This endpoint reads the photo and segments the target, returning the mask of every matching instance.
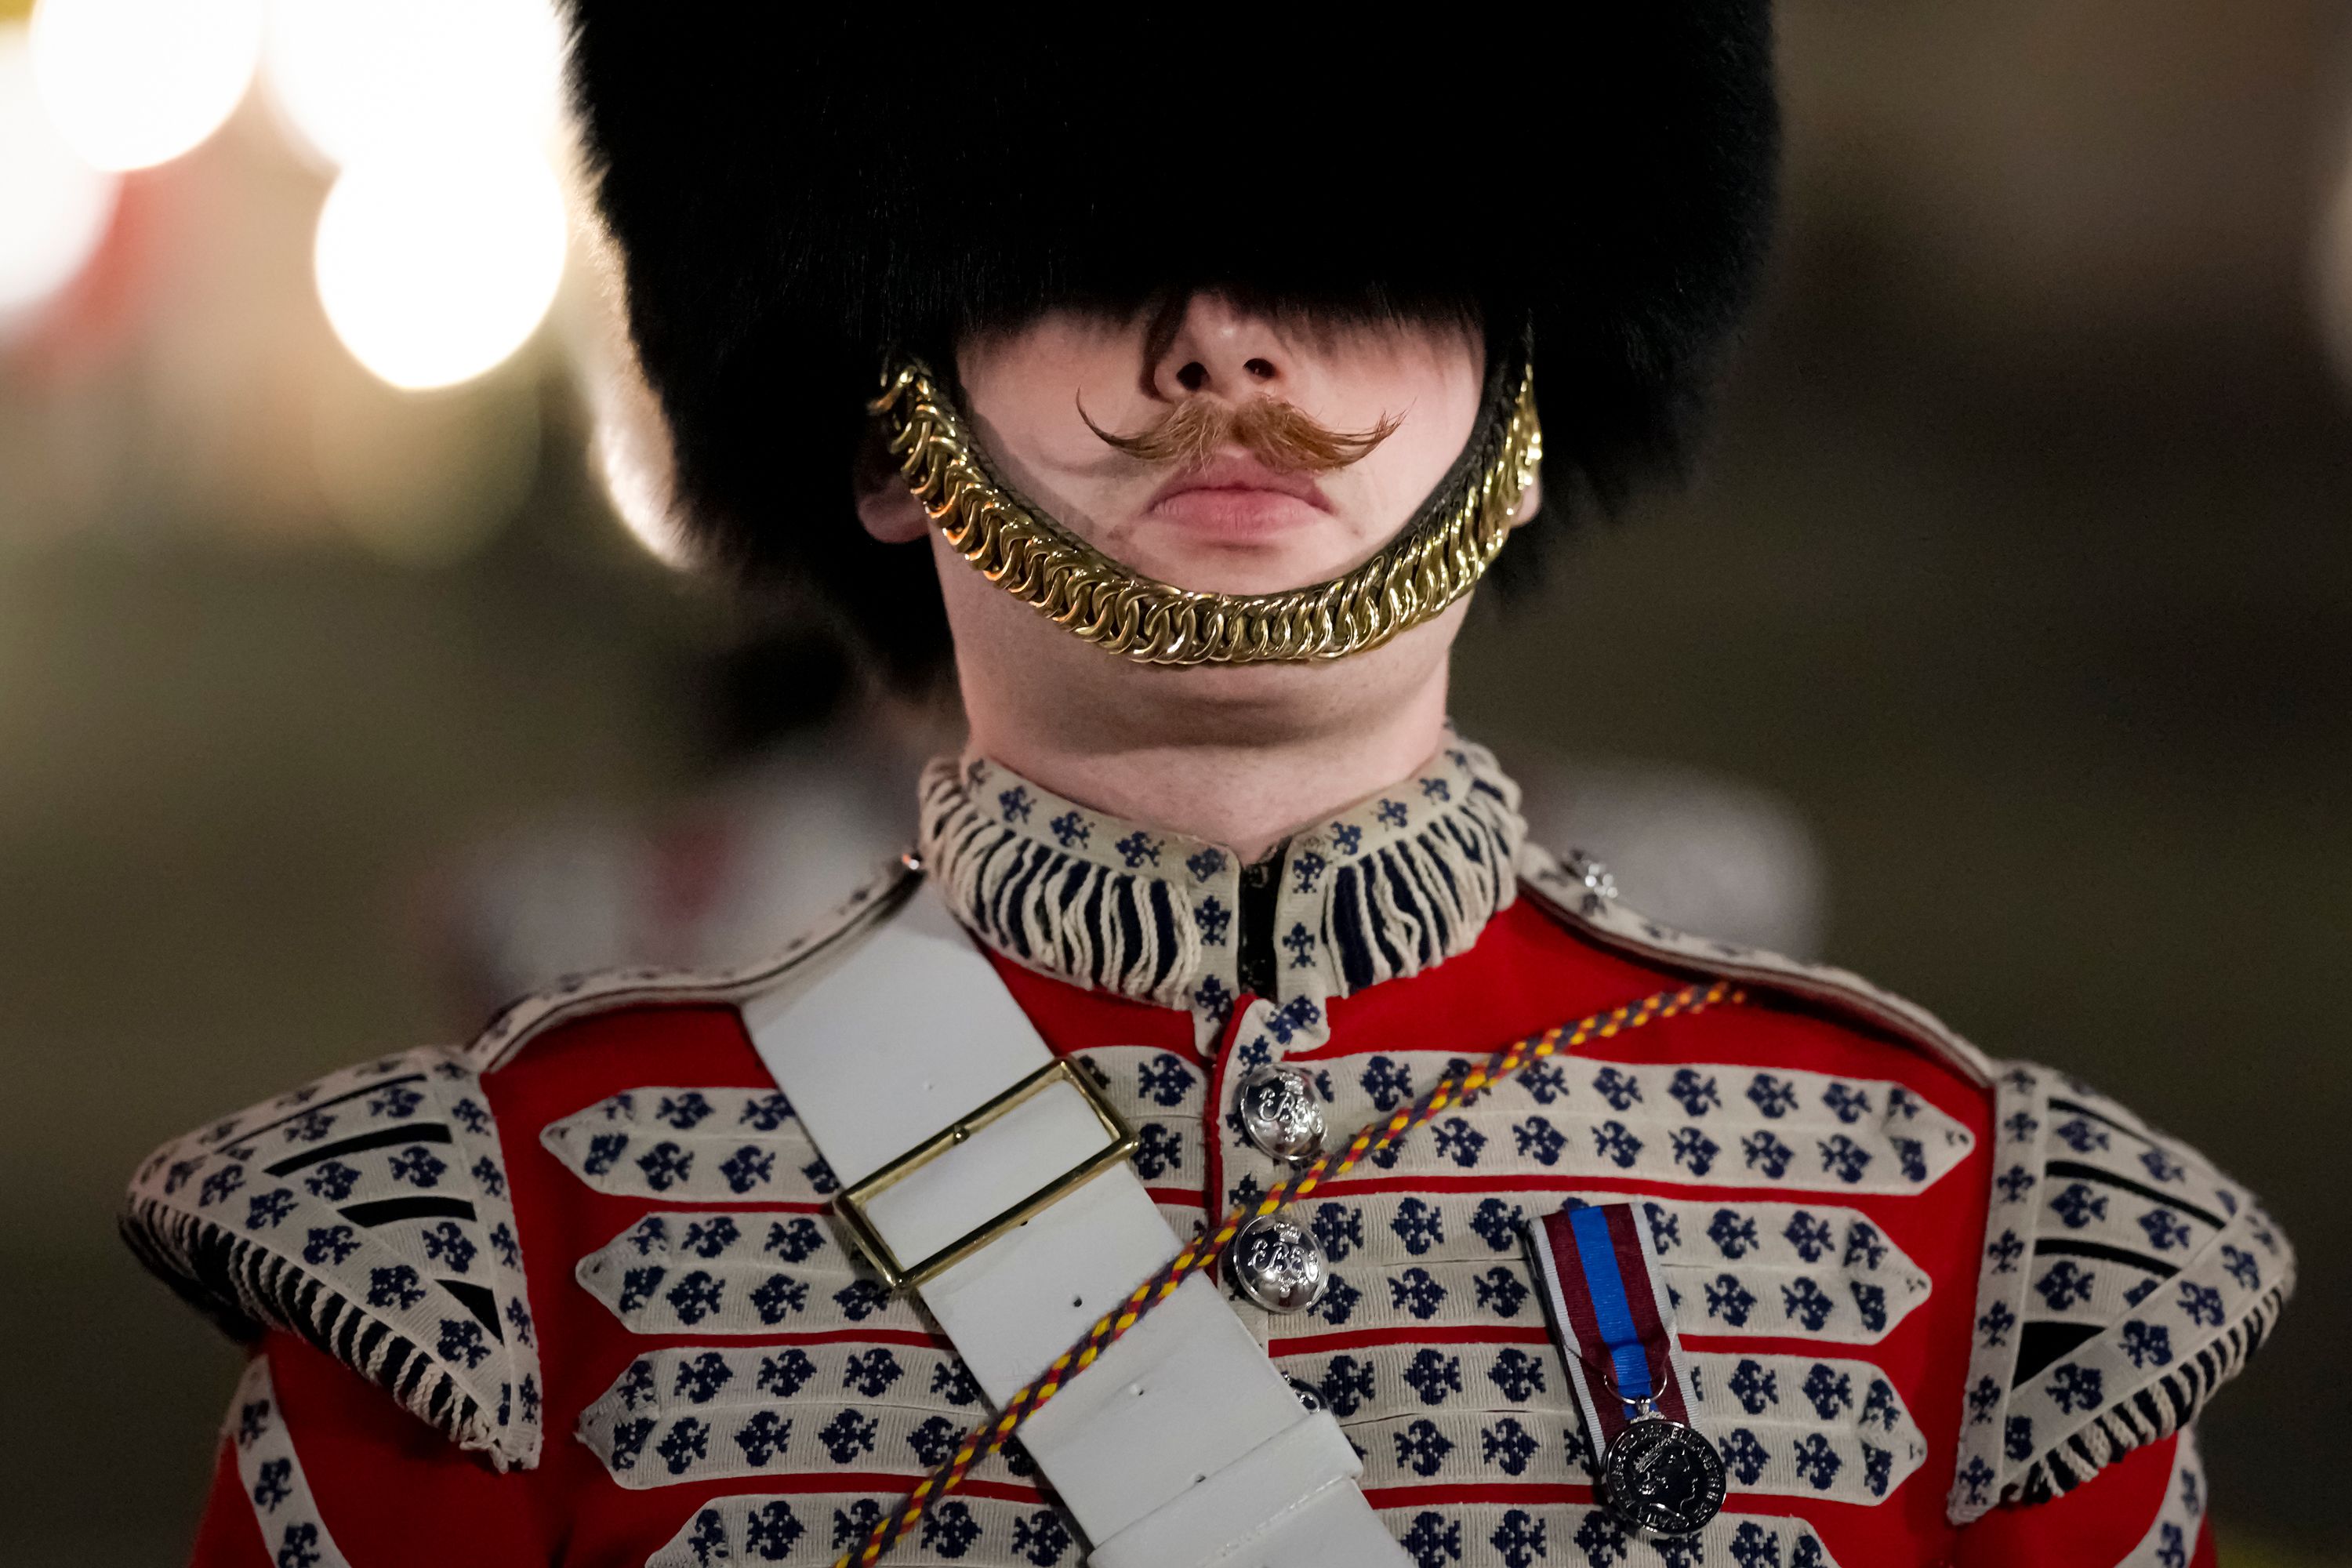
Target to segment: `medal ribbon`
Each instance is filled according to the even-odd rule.
[[[1628,1401],[1647,1400],[1658,1415],[1688,1426],[1687,1370],[1675,1341],[1671,1305],[1642,1216],[1633,1203],[1563,1208],[1530,1227],[1538,1267],[1599,1455],[1631,1423]]]

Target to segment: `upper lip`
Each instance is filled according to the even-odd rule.
[[[1331,510],[1328,498],[1307,474],[1280,472],[1251,456],[1222,456],[1172,477],[1150,496],[1146,510],[1153,509],[1177,495],[1202,490],[1265,491],[1294,497],[1324,510]]]

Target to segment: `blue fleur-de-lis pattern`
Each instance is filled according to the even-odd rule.
[[[238,1476],[269,1560],[290,1568],[349,1568],[321,1514],[277,1402],[274,1382],[266,1354],[250,1359],[230,1403],[225,1435],[234,1455]]]
[[[1231,1058],[1235,1070],[1243,1073],[1285,1056],[1313,1050],[1328,1041],[1328,1014],[1320,1005],[1305,996],[1280,1003],[1266,998],[1255,1001],[1235,1024]],[[1227,1138],[1255,1154],[1254,1147],[1241,1142],[1239,1117],[1229,1112],[1224,1119]],[[1319,1078],[1316,1087],[1328,1106],[1330,1097],[1329,1085]]]
[[[1580,1177],[1643,1183],[1643,1211],[1686,1332],[1769,1345],[1766,1354],[1699,1353],[1702,1420],[1738,1461],[1733,1489],[1872,1505],[1889,1496],[1926,1463],[1927,1445],[1889,1379],[1865,1362],[1783,1356],[1790,1339],[1857,1346],[1879,1343],[1931,1295],[1930,1279],[1847,1194],[1881,1200],[1927,1192],[1975,1151],[1973,1133],[1903,1081],[1690,1060],[1662,1064],[1578,1052],[1450,1108],[1393,1153],[1297,1205],[1325,1249],[1331,1286],[1303,1318],[1279,1319],[1235,1305],[1294,1378],[1334,1414],[1365,1458],[1369,1488],[1489,1484],[1577,1472],[1586,1432],[1549,1335],[1520,1232],[1528,1216],[1579,1201],[1622,1201],[1624,1193],[1574,1186]],[[1286,1041],[1261,1026],[1268,1003],[1238,1028],[1231,1071],[1283,1058],[1306,1065],[1332,1128],[1351,1129],[1408,1103],[1468,1058],[1449,1051],[1387,1048],[1341,1055],[1328,1027]],[[1221,1118],[1215,1152],[1226,1205],[1248,1203],[1281,1173]]]
[[[945,886],[974,889],[958,910],[992,944],[1023,961],[1076,970],[1079,982],[1195,1012],[1203,1047],[1216,1037],[1239,991],[1237,952],[1232,931],[1244,866],[1225,847],[1127,822],[1067,800],[986,760],[937,763],[924,774],[924,855]],[[1275,915],[1279,958],[1271,1001],[1323,1000],[1423,969],[1468,948],[1495,912],[1514,901],[1523,822],[1517,814],[1517,791],[1483,748],[1459,742],[1445,748],[1416,776],[1301,832],[1282,847]],[[1035,889],[1070,887],[1075,877],[1089,890],[1085,897],[1046,899]],[[1012,900],[980,889],[1028,889]],[[1223,1006],[1193,1005],[1206,996]]]
[[[197,1290],[219,1297],[228,1316],[272,1310],[269,1325],[318,1336],[320,1323],[353,1309],[387,1331],[331,1336],[339,1353],[369,1378],[402,1358],[402,1396],[417,1414],[501,1468],[535,1463],[540,1447],[541,1377],[502,1145],[477,1071],[466,1061],[436,1048],[399,1053],[318,1080],[157,1150],[134,1177],[126,1218],[150,1256]],[[282,1269],[317,1289],[254,1290],[248,1281]]]
[[[2178,1439],[2161,1507],[2144,1537],[2120,1562],[2119,1568],[2189,1568],[2206,1517],[2205,1475],[2193,1429],[2183,1429]]]
[[[1923,1192],[1966,1158],[1975,1140],[1957,1120],[1894,1082],[1711,1064],[1674,1066],[1591,1059],[1580,1057],[1559,1074],[1516,1078],[1440,1116],[1428,1131],[1405,1142],[1382,1171],[1392,1176],[1457,1176],[1503,1171],[1562,1177],[1630,1177],[1680,1185],[1741,1186],[1799,1192],[1878,1194]],[[1437,1052],[1389,1053],[1333,1071],[1327,1118],[1336,1129],[1364,1125],[1408,1097],[1400,1085],[1432,1086],[1453,1058]]]
[[[580,1417],[577,1434],[619,1484],[634,1490],[742,1476],[829,1473],[853,1466],[913,1475],[944,1459],[969,1428],[991,1414],[969,1373],[950,1350],[886,1343],[770,1344],[717,1348],[698,1345],[646,1352],[629,1364]],[[974,1479],[1007,1484],[1035,1473],[1014,1447],[973,1467]]]
[[[888,1297],[839,1233],[830,1213],[762,1210],[738,1213],[660,1211],[646,1215],[579,1263],[574,1273],[579,1283],[633,1331],[645,1334],[764,1335],[856,1325],[862,1329],[924,1332],[928,1326],[910,1300]]]
[[[1797,1337],[1855,1344],[1875,1343],[1930,1295],[1929,1278],[1859,1211],[1834,1205],[1660,1198],[1642,1200],[1667,1284],[1680,1296],[1686,1331],[1757,1337]],[[1345,1184],[1298,1205],[1297,1212],[1322,1241],[1331,1274],[1361,1296],[1337,1327],[1349,1331],[1426,1328],[1433,1332],[1518,1326],[1540,1334],[1544,1315],[1517,1226],[1528,1216],[1581,1202],[1622,1201],[1623,1194],[1506,1192],[1402,1194],[1349,1192]],[[1284,1333],[1282,1320],[1267,1319],[1267,1332]]]
[[[1365,1457],[1367,1487],[1417,1485],[1433,1479],[1475,1485],[1538,1479],[1589,1480],[1590,1449],[1579,1446],[1580,1465],[1566,1470],[1555,1457],[1585,1430],[1560,1354],[1549,1343],[1516,1348],[1473,1342],[1431,1347],[1384,1345],[1276,1356],[1285,1374],[1317,1391]],[[1689,1354],[1696,1391],[1693,1421],[1720,1446],[1749,1457],[1751,1474],[1740,1477],[1738,1489],[1866,1504],[1880,1501],[1926,1460],[1927,1441],[1887,1376],[1867,1361],[1782,1354],[1701,1352]]]
[[[580,1280],[638,1333],[712,1336],[712,1342],[640,1357],[582,1422],[582,1436],[627,1488],[863,1464],[901,1447],[910,1466],[952,1441],[971,1421],[970,1406],[932,1390],[943,1369],[912,1367],[920,1352],[888,1350],[908,1373],[877,1384],[859,1347],[804,1348],[796,1365],[772,1345],[730,1345],[722,1339],[837,1327],[843,1320],[830,1289],[865,1284],[823,1215],[761,1210],[656,1212],[582,1263]],[[1343,1264],[1323,1314],[1339,1330],[1391,1324],[1444,1346],[1376,1347],[1352,1359],[1311,1353],[1285,1359],[1285,1369],[1341,1413],[1374,1478],[1394,1472],[1394,1484],[1548,1472],[1582,1435],[1519,1247],[1517,1225],[1559,1193],[1501,1192],[1338,1194],[1313,1218]],[[1698,1291],[1733,1280],[1751,1299],[1733,1333],[1873,1342],[1927,1296],[1927,1278],[1858,1211],[1830,1202],[1732,1203],[1653,1199],[1648,1223],[1673,1275]],[[1866,1365],[1839,1365],[1850,1398],[1822,1405],[1803,1391],[1828,1361],[1704,1356],[1698,1379],[1708,1422],[1755,1459],[1756,1490],[1873,1502],[1916,1469],[1925,1447],[1890,1386],[1874,1403]],[[1207,1117],[1203,1070],[1173,1052],[1111,1047],[1081,1055],[1125,1115],[1198,1128]],[[1327,1104],[1351,1077],[1363,1098],[1410,1092],[1448,1062],[1422,1057],[1309,1073]],[[724,1090],[636,1090],[599,1120],[638,1120],[667,1100],[701,1125],[717,1119]],[[1470,1322],[1520,1330],[1522,1344],[1446,1346],[1447,1331]],[[922,1327],[913,1312],[876,1298],[856,1326]],[[1314,1049],[1328,1037],[1297,1019],[1266,1052]],[[1550,1108],[1570,1127],[1581,1082],[1547,1084]],[[1162,1205],[1179,1232],[1198,1222],[1198,1209]],[[1614,1097],[1635,1103],[1621,1064]],[[1775,1398],[1761,1415],[1748,1410],[1762,1388]]]
[[[1584,1562],[1631,1568],[1689,1568],[1695,1563],[1721,1562],[1738,1568],[1839,1568],[1817,1537],[1801,1521],[1727,1512],[1689,1542],[1648,1543],[1629,1535],[1602,1510],[1580,1505],[1386,1510],[1381,1517],[1423,1568],[1526,1568],[1541,1562]],[[896,1503],[896,1496],[879,1491],[727,1495],[698,1508],[648,1563],[648,1568],[707,1568],[720,1563],[830,1563]],[[1077,1568],[1083,1552],[1057,1515],[1032,1504],[965,1495],[938,1510],[939,1528],[926,1528],[894,1547],[893,1559],[960,1565],[1024,1563],[1038,1568]]]
[[[830,1174],[783,1096],[775,1089],[646,1086],[611,1095],[542,1128],[540,1140],[558,1159],[598,1192],[675,1202],[757,1203],[823,1200],[832,1190]]]
[[[1136,1131],[1141,1142],[1135,1163],[1138,1174],[1150,1186],[1198,1192],[1206,1172],[1203,1110],[1206,1084],[1205,1068],[1198,1062],[1162,1048],[1122,1046],[1094,1048],[1076,1053],[1118,1113]]]
[[[967,1428],[988,1414],[976,1384],[951,1352],[898,1342],[932,1331],[915,1305],[884,1296],[814,1199],[755,1199],[759,1206],[658,1208],[618,1233],[575,1269],[577,1280],[634,1333],[690,1338],[693,1342],[641,1355],[581,1417],[577,1433],[622,1486],[636,1490],[716,1478],[838,1471],[851,1465],[912,1476],[945,1456]],[[547,1143],[592,1186],[610,1182],[566,1155],[610,1129],[675,1142],[726,1130],[774,1136],[793,1124],[782,1099],[744,1090],[669,1086],[625,1090],[563,1120]],[[1205,1076],[1199,1063],[1161,1048],[1115,1047],[1080,1053],[1085,1070],[1151,1142],[1171,1182],[1199,1191]],[[790,1540],[730,1501],[702,1510],[671,1545],[684,1562],[752,1544],[751,1561],[831,1554],[835,1514],[854,1524],[859,1501],[882,1507],[887,1497],[834,1499],[812,1514],[798,1493],[779,1502],[807,1517],[806,1532]],[[1034,1502],[992,1527],[991,1508],[975,1504],[917,1552],[976,1563],[1076,1559],[1074,1534],[1052,1509]],[[1024,1486],[1035,1473],[1015,1451],[978,1468],[983,1479]],[[837,1335],[845,1342],[777,1346],[777,1336]],[[1198,1223],[1198,1206],[1166,1209],[1174,1226]],[[676,1184],[665,1196],[696,1198]]]
[[[1563,1503],[1535,1505],[1415,1506],[1381,1510],[1383,1521],[1418,1568],[1839,1568],[1836,1561],[1809,1525],[1799,1520],[1727,1510],[1696,1536],[1659,1542],[1643,1541],[1596,1505]]]
[[[2084,1084],[2042,1068],[2004,1066],[1997,1084],[1992,1204],[1980,1269],[1965,1424],[1949,1509],[1962,1522],[2011,1498],[2038,1496],[2078,1483],[2098,1467],[2084,1453],[2111,1457],[2163,1436],[2189,1418],[2267,1329],[2293,1282],[2293,1253],[2252,1197],[2196,1154]]]
[[[886,1488],[870,1491],[794,1492],[779,1496],[738,1493],[715,1498],[691,1514],[671,1540],[646,1560],[647,1568],[711,1568],[715,1564],[773,1563],[827,1568],[900,1501],[902,1492]],[[937,1508],[924,1528],[898,1542],[887,1560],[939,1564],[945,1568],[994,1568],[1017,1563],[1037,1568],[1080,1568],[1085,1553],[1060,1516],[1034,1500],[1020,1501],[961,1493]]]
[[[821,1161],[782,1093],[758,1089],[647,1087],[611,1095],[544,1128],[541,1141],[568,1167],[598,1192],[673,1202],[789,1204],[820,1207],[834,1190]],[[1150,1143],[1156,1170],[1144,1170],[1145,1180],[1198,1188],[1204,1168],[1201,1110],[1206,1079],[1200,1064],[1159,1047],[1111,1047],[1077,1053],[1114,1107]]]
[[[1928,1446],[1889,1379],[1866,1362],[1785,1356],[1790,1338],[1860,1346],[1879,1342],[1931,1295],[1929,1277],[1846,1194],[1903,1197],[1929,1188],[1969,1153],[1975,1140],[1958,1121],[1901,1082],[1701,1062],[1662,1065],[1579,1055],[1491,1089],[1416,1132],[1394,1159],[1365,1168],[1387,1190],[1365,1191],[1354,1178],[1326,1185],[1297,1209],[1325,1248],[1332,1286],[1304,1319],[1276,1318],[1236,1304],[1297,1384],[1311,1388],[1364,1456],[1367,1487],[1478,1485],[1578,1473],[1585,1434],[1523,1249],[1527,1218],[1577,1201],[1622,1201],[1623,1193],[1561,1186],[1585,1175],[1736,1194],[1642,1198],[1643,1214],[1687,1332],[1769,1342],[1765,1354],[1696,1353],[1699,1420],[1740,1462],[1733,1489],[1874,1505],[1924,1465]],[[1409,1102],[1466,1058],[1439,1050],[1332,1055],[1329,1034],[1292,1043],[1257,1033],[1247,1017],[1236,1036],[1238,1066],[1302,1057],[1334,1129],[1355,1127]],[[1244,1202],[1279,1174],[1225,1120],[1217,1145],[1227,1202]],[[1511,1550],[1537,1558],[1524,1537]]]

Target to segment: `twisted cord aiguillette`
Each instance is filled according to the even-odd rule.
[[[1231,1211],[1214,1232],[1199,1231],[1161,1272],[1146,1281],[1031,1383],[1011,1396],[995,1420],[967,1433],[951,1457],[924,1478],[892,1514],[877,1524],[859,1547],[838,1559],[834,1568],[869,1568],[922,1520],[931,1507],[960,1487],[972,1464],[1001,1448],[1025,1420],[1180,1287],[1192,1273],[1214,1268],[1239,1230],[1253,1218],[1275,1213],[1287,1202],[1306,1197],[1325,1182],[1340,1178],[1362,1160],[1384,1150],[1432,1118],[1538,1060],[1676,1015],[1693,1014],[1720,1004],[1743,1002],[1746,994],[1727,981],[1658,994],[1514,1042],[1478,1066],[1443,1080],[1422,1100],[1360,1130],[1339,1154],[1325,1153],[1289,1179],[1275,1184],[1250,1206]]]

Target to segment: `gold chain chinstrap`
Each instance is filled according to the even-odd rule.
[[[859,1546],[838,1558],[834,1568],[869,1568],[961,1484],[972,1465],[1001,1448],[1019,1426],[1194,1273],[1213,1269],[1240,1229],[1253,1218],[1276,1213],[1286,1203],[1305,1197],[1444,1111],[1533,1062],[1672,1016],[1746,1001],[1746,994],[1727,980],[1665,992],[1515,1041],[1481,1064],[1443,1080],[1423,1098],[1359,1131],[1339,1153],[1326,1153],[1250,1204],[1234,1206],[1214,1232],[1198,1232],[1163,1270],[1143,1283],[1034,1381],[1010,1396],[996,1419],[967,1433],[951,1457],[924,1478],[898,1507],[876,1525]]]
[[[1280,593],[1242,595],[1189,591],[1139,575],[1015,499],[989,473],[974,439],[927,364],[910,357],[886,371],[882,392],[869,404],[910,487],[949,544],[990,580],[1092,645],[1138,662],[1178,666],[1333,659],[1378,646],[1437,615],[1470,591],[1502,548],[1542,457],[1531,364],[1522,360],[1507,416],[1495,419],[1475,464],[1398,537],[1357,568],[1324,584]]]

